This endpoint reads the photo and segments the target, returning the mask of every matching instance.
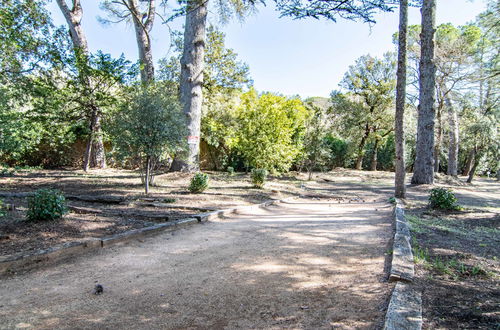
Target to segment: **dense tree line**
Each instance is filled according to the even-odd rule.
[[[43,1],[9,0],[0,4],[1,43],[0,64],[0,162],[8,165],[77,166],[102,168],[108,165],[141,168],[146,182],[152,181],[154,171],[170,169],[198,170],[200,163],[203,168],[224,170],[228,167],[247,171],[253,168],[264,168],[274,172],[285,172],[292,169],[313,171],[344,167],[371,170],[415,171],[414,183],[431,183],[435,172],[470,175],[470,181],[476,172],[498,171],[498,142],[498,24],[499,3],[491,0],[487,10],[473,23],[463,26],[444,24],[433,28],[433,0],[423,1],[423,26],[405,26],[407,1],[401,1],[401,25],[394,38],[399,54],[388,51],[381,59],[366,55],[354,61],[338,87],[333,86],[330,98],[301,99],[253,90],[249,66],[239,61],[236,53],[225,46],[223,33],[206,22],[208,2],[189,1],[167,16],[186,15],[186,31],[173,33],[174,55],[153,64],[150,33],[159,9],[164,2],[127,0],[102,2],[103,24],[127,20],[133,23],[140,61],[135,63],[100,52],[90,53],[81,23],[84,10],[79,0],[57,2],[67,21],[67,27],[55,27]],[[394,10],[394,1],[351,1],[347,9],[342,7],[347,1],[276,1],[281,14],[298,18],[321,17],[334,20],[339,17],[370,22],[377,10]],[[224,19],[236,13],[241,18],[257,3],[232,1],[218,9]]]

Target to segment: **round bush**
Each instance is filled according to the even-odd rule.
[[[56,190],[46,189],[38,189],[33,197],[28,198],[28,204],[27,219],[30,221],[41,221],[58,219],[62,217],[68,211],[64,195],[60,191]]]
[[[227,170],[228,174],[230,175],[234,175],[235,171],[233,167],[229,166],[228,165]]]
[[[191,180],[190,186],[189,187],[189,191],[193,193],[200,193],[206,190],[209,186],[209,175],[201,172],[199,172],[195,174]]]
[[[451,190],[444,188],[435,188],[430,191],[429,199],[431,208],[449,210],[455,210],[459,209],[456,198]]]
[[[258,188],[263,188],[267,178],[268,172],[266,169],[252,169],[251,173],[251,177],[253,185]]]

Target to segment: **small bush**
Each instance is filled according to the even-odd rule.
[[[190,186],[189,187],[189,191],[193,193],[200,193],[206,190],[209,186],[209,175],[201,172],[199,172],[195,174],[191,180]]]
[[[40,189],[36,191],[35,196],[28,198],[28,204],[27,219],[30,221],[39,221],[52,220],[60,218],[68,211],[64,195],[60,191],[56,190],[46,189]]]
[[[163,202],[166,203],[175,203],[176,201],[176,199],[174,198],[168,197],[164,199]]]
[[[457,210],[461,207],[457,204],[457,200],[452,191],[448,189],[444,188],[435,188],[431,190],[429,198],[431,208],[437,209],[450,210]]]
[[[0,217],[2,217],[6,215],[5,205],[3,201],[3,200],[0,199]]]
[[[268,172],[266,169],[252,169],[251,174],[251,180],[255,187],[259,188],[263,188],[267,178]]]
[[[227,170],[228,174],[230,175],[234,175],[235,171],[233,167],[229,166],[228,165]]]

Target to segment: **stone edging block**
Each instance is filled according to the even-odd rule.
[[[383,330],[420,330],[422,327],[422,307],[421,294],[414,289],[410,283],[398,282],[393,291],[386,315],[384,327]]]
[[[396,281],[400,280],[412,282],[413,281],[414,273],[414,263],[410,240],[410,233],[407,221],[404,215],[404,211],[400,201],[396,199],[396,203],[394,211],[394,216],[396,227],[396,232],[394,237],[392,262],[389,281]]]

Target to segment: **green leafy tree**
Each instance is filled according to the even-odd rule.
[[[133,88],[123,101],[121,110],[117,115],[114,131],[116,135],[116,151],[122,158],[126,157],[131,158],[136,157],[141,160],[146,194],[149,194],[149,185],[154,175],[155,166],[160,161],[171,156],[184,147],[183,143],[185,134],[185,127],[176,95],[168,93],[156,86],[151,85],[143,88]]]
[[[371,169],[376,171],[377,163],[377,150],[384,140],[393,130],[393,114],[390,110],[394,103],[395,79],[395,61],[392,54],[386,53],[382,59],[374,58],[368,55],[360,57],[354,66],[350,66],[340,85],[349,92],[345,95],[338,92],[332,92],[331,99],[333,104],[331,113],[341,121],[341,125],[346,133],[348,132],[355,139],[357,146],[357,157],[355,165],[355,169],[361,169],[366,144],[370,141],[374,140],[374,149],[371,161]]]
[[[290,99],[268,93],[259,96],[252,88],[249,92],[243,94],[237,116],[239,125],[234,142],[234,147],[244,160],[246,168],[260,168],[275,172],[285,172],[289,169],[300,152],[305,128],[305,123],[308,113],[301,100],[297,99]]]

